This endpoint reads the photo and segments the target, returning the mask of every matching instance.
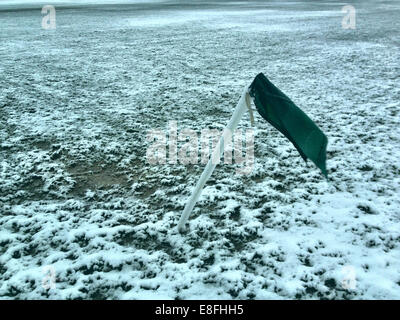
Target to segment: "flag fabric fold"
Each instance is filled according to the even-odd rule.
[[[254,79],[249,88],[249,92],[260,115],[292,142],[304,160],[310,159],[323,173],[327,178],[326,161],[326,149],[328,140],[326,136],[316,124],[281,91],[269,81],[263,73],[259,73]]]

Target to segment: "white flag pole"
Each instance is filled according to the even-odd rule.
[[[223,134],[219,141],[217,146],[213,152],[200,178],[185,207],[178,224],[178,228],[179,232],[183,232],[185,229],[185,224],[195,204],[200,196],[205,184],[210,177],[219,161],[221,156],[224,151],[224,142],[226,138],[231,136],[238,125],[241,118],[245,112],[247,107],[251,112],[251,107],[249,106],[250,100],[248,91],[248,87],[246,86],[236,107],[229,122],[224,130]]]

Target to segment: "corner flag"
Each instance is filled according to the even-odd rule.
[[[246,109],[251,112],[250,97],[252,97],[258,111],[262,117],[266,120],[292,142],[304,160],[311,159],[327,178],[326,163],[326,156],[327,138],[314,122],[283,93],[268,80],[263,73],[259,73],[255,78],[249,87],[246,86],[217,146],[209,160],[190,197],[186,204],[178,225],[178,230],[182,233],[185,229],[185,224],[207,181],[216,167],[215,159],[221,157],[223,150],[222,146],[227,137],[225,132],[229,131],[233,133]]]

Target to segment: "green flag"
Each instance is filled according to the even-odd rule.
[[[262,72],[255,77],[249,88],[249,93],[252,97],[258,111],[262,117],[283,134],[291,141],[305,161],[311,159],[327,178],[326,163],[326,157],[327,137],[309,117],[299,108],[282,92],[269,81]]]

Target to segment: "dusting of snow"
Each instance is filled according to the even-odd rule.
[[[112,10],[99,6],[57,8],[57,30],[41,30],[41,10],[0,10],[1,31],[0,64],[0,297],[4,299],[76,299],[388,299],[400,299],[400,149],[399,22],[400,5],[395,1],[357,3],[357,29],[344,31],[341,26],[341,4],[324,2],[257,2],[248,1],[167,6],[162,3],[125,4]],[[227,122],[243,87],[262,71],[317,123],[328,137],[328,182],[311,163],[304,163],[293,146],[278,132],[258,116],[254,168],[250,175],[235,175],[235,164],[217,166],[189,220],[190,231],[180,235],[175,228],[183,208],[205,165],[172,165],[152,166],[146,162],[146,132],[152,128],[167,129],[168,121],[177,120],[178,128],[220,128]],[[55,287],[46,287],[49,265],[55,273]],[[247,114],[240,123],[242,130],[248,126],[249,120]]]

